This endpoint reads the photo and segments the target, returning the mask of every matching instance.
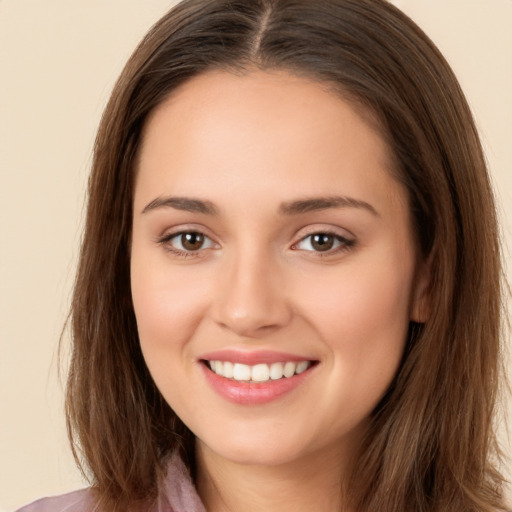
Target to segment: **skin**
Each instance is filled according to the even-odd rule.
[[[150,372],[166,400],[197,437],[198,489],[208,511],[339,510],[344,506],[340,490],[371,413],[387,389],[400,364],[410,320],[422,321],[428,276],[427,268],[419,259],[413,233],[406,191],[392,175],[390,151],[368,115],[364,115],[323,85],[283,72],[254,71],[241,76],[214,70],[188,81],[153,112],[145,127],[137,171],[134,205],[131,263],[132,294],[142,350]],[[207,352],[220,349],[281,351],[319,362],[297,388],[276,400],[260,405],[236,404],[217,394],[206,381],[200,357]],[[335,196],[352,199],[329,207],[302,212],[283,212],[283,203]],[[217,213],[189,211],[154,201],[170,197],[184,197],[208,201]],[[199,249],[179,255],[181,236],[170,236],[181,231],[203,233],[208,237]],[[311,242],[312,233],[335,233],[333,249],[322,253]]]

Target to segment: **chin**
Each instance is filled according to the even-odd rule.
[[[202,440],[198,439],[199,445],[206,451],[213,452],[216,456],[233,463],[243,465],[266,466],[276,466],[289,463],[301,457],[304,449],[304,438],[299,442],[295,436],[287,436],[283,440],[283,436],[265,435],[258,434],[254,436],[247,433],[244,435],[231,435],[231,433],[224,433],[224,436],[215,438],[208,436],[208,439]]]
[[[249,466],[274,467],[298,463],[318,457],[322,458],[340,451],[345,444],[332,439],[323,439],[312,432],[305,432],[301,430],[292,431],[289,426],[280,428],[274,431],[269,427],[250,432],[239,429],[234,433],[225,430],[223,436],[208,436],[203,440],[199,440],[199,443],[205,451],[212,453],[218,458],[228,461],[234,464]]]

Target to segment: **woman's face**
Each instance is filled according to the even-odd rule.
[[[410,319],[418,320],[426,277],[418,262],[406,192],[392,176],[390,152],[376,128],[348,103],[318,83],[281,72],[254,72],[241,76],[219,71],[200,75],[177,90],[153,114],[146,125],[139,159],[135,191],[131,261],[132,294],[141,346],[148,368],[165,399],[197,437],[200,448],[235,462],[274,465],[324,453],[337,453],[354,449],[370,414],[387,389],[400,364]]]

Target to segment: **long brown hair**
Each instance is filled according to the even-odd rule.
[[[87,218],[72,305],[71,320],[73,350],[67,390],[67,419],[75,456],[89,468],[102,510],[132,510],[140,502],[154,497],[167,455],[178,448],[194,473],[193,435],[169,407],[151,379],[141,353],[131,299],[129,261],[135,161],[143,127],[149,113],[179,85],[212,67],[240,72],[252,69],[283,69],[325,82],[374,113],[395,157],[396,176],[407,188],[422,253],[432,264],[430,316],[425,325],[412,324],[403,363],[390,389],[375,411],[350,486],[350,498],[357,512],[442,511],[452,512],[502,510],[501,477],[496,467],[499,455],[493,426],[500,362],[501,272],[495,208],[482,150],[469,107],[448,64],[430,40],[407,16],[383,0],[184,0],[153,27],[131,57],[115,87],[99,127],[89,185]]]

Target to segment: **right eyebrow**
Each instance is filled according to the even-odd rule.
[[[167,196],[169,197],[157,197],[145,206],[141,213],[143,214],[159,208],[173,208],[179,210],[204,214],[209,215],[218,215],[218,208],[211,202],[206,200],[184,197]]]

